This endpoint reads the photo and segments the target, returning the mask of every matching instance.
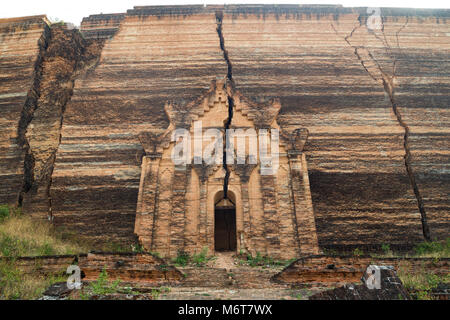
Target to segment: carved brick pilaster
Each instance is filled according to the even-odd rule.
[[[145,248],[150,248],[152,243],[155,217],[157,205],[159,180],[158,182],[159,173],[160,157],[158,156],[144,156],[142,160],[140,186],[138,197],[135,228],[135,232],[138,236]]]
[[[245,248],[247,251],[252,252],[253,250],[250,239],[253,239],[254,234],[252,231],[252,223],[250,213],[249,185],[249,181],[251,174],[253,170],[256,166],[256,164],[249,164],[248,161],[248,156],[245,164],[233,165],[233,169],[240,178],[241,186],[241,197],[243,212],[243,222],[244,230],[243,243],[241,243],[241,248]]]
[[[265,222],[265,237],[267,245],[267,254],[270,256],[274,256],[278,257],[280,249],[279,228],[279,222],[277,210],[278,209],[277,205],[276,192],[275,177],[272,175],[261,175],[261,183],[263,206],[263,214]]]
[[[319,252],[314,213],[312,203],[306,159],[305,155],[297,151],[290,151],[289,156],[289,164],[291,176],[292,199],[294,206],[294,212],[296,223],[300,252],[302,255],[309,254],[318,254]]]
[[[197,173],[199,177],[200,199],[199,226],[199,235],[200,243],[202,247],[208,245],[208,214],[207,210],[208,190],[208,179],[211,173],[212,174],[214,170],[217,165],[209,165],[202,161],[202,164],[197,164],[191,165]]]
[[[185,211],[186,203],[186,191],[190,173],[190,166],[175,166],[173,186],[172,187],[172,213],[169,228],[170,226],[170,244],[169,255],[173,256],[176,255],[178,250],[184,250],[185,246],[185,232],[186,210]]]

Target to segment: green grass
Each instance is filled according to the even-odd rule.
[[[208,248],[206,247],[204,247],[199,254],[194,253],[191,260],[193,264],[200,267],[206,265],[207,262],[215,258],[211,256],[208,256]]]
[[[69,237],[67,234],[60,231],[55,228],[47,221],[34,219],[30,216],[24,215],[17,209],[6,206],[0,206],[0,257],[38,256],[62,254],[74,254],[88,252],[89,250],[86,243],[82,243],[73,236]]]
[[[404,272],[400,269],[398,271],[398,275],[406,289],[409,291],[413,299],[420,300],[428,300],[432,299],[431,292],[432,289],[437,287],[441,283],[450,283],[450,274],[439,276],[441,275],[432,274],[425,271],[420,273],[416,273]]]
[[[347,256],[350,254],[354,256],[358,256],[368,255],[375,258],[450,258],[450,237],[445,240],[435,241],[427,241],[420,243],[416,244],[414,248],[409,252],[396,252],[391,248],[391,244],[387,243],[381,244],[380,248],[381,250],[374,252],[365,252],[359,248],[355,248],[352,252],[344,251],[338,251],[331,249],[324,248],[323,253],[328,256],[341,256],[339,255]]]
[[[415,246],[414,250],[416,256],[425,257],[450,257],[450,237],[443,241],[424,242]]]
[[[153,300],[158,300],[161,293],[159,289],[152,289],[151,294]]]
[[[10,213],[10,208],[6,205],[0,205],[0,223],[2,222],[9,217]]]
[[[360,248],[355,248],[353,251],[353,255],[355,256],[359,256],[357,257],[364,255],[363,249],[362,251]]]
[[[176,257],[171,261],[177,266],[185,266],[189,263],[190,259],[190,255],[187,252],[183,251],[178,251],[177,257]]]
[[[369,254],[375,258],[397,258],[437,258],[435,259],[444,258],[450,258],[450,237],[445,240],[437,241],[428,241],[420,243],[415,246],[411,252],[407,253],[401,253],[395,252],[391,249],[389,244],[382,244],[381,248],[383,252],[381,253],[375,253]]]
[[[240,259],[239,264],[242,265],[247,265],[253,267],[263,266],[264,267],[276,267],[285,266],[291,263],[297,259],[283,260],[278,260],[268,256],[264,256],[259,252],[257,252],[255,256],[248,254],[245,256],[245,260]]]
[[[59,275],[45,275],[41,274],[37,271],[26,273],[19,269],[15,264],[15,260],[11,260],[7,261],[0,261],[0,300],[14,300],[18,299],[22,300],[27,299],[36,299],[42,296],[43,292],[53,283],[66,281],[68,276],[63,274]]]
[[[25,271],[18,267],[16,261],[17,257],[24,256],[41,256],[61,254],[74,254],[90,251],[84,245],[74,240],[74,238],[66,234],[55,229],[51,224],[46,221],[34,219],[21,213],[20,209],[4,205],[0,205],[0,257],[7,257],[10,259],[0,260],[0,299],[35,299],[40,297],[45,290],[53,283],[67,280],[67,276],[62,271],[60,275],[46,275],[39,272],[39,266],[37,265],[30,270]]]
[[[184,251],[179,251],[177,255],[178,256],[171,260],[177,266],[181,266],[181,267],[189,265],[194,265],[198,267],[202,267],[212,260],[216,258],[213,256],[208,255],[208,247],[204,247],[201,251],[200,253],[194,253],[192,256],[188,253]]]
[[[110,282],[108,274],[105,268],[103,268],[96,281],[91,282],[87,286],[83,288],[82,292],[80,294],[81,299],[86,300],[90,299],[93,295],[106,295],[116,293],[119,291],[120,278]]]

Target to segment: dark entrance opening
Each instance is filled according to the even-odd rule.
[[[237,241],[236,236],[236,214],[235,205],[228,199],[221,199],[215,206],[215,229],[214,233],[215,239],[215,251],[232,251],[236,250]]]

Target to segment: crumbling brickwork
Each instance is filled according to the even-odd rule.
[[[279,257],[294,257],[326,248],[350,248],[390,244],[392,248],[409,247],[422,240],[443,239],[449,237],[448,160],[448,56],[449,10],[381,9],[381,28],[369,28],[367,8],[344,8],[340,6],[256,5],[227,5],[223,6],[179,6],[137,7],[124,13],[94,15],[84,19],[79,30],[69,30],[66,26],[50,24],[44,16],[0,19],[0,128],[0,202],[22,206],[25,212],[46,218],[101,245],[115,241],[125,247],[134,242],[136,233],[144,244],[171,256],[181,249],[191,252],[207,247],[213,250],[214,226],[210,204],[229,193],[235,202],[237,248]],[[182,169],[169,162],[170,143],[157,148],[175,126],[190,129],[192,121],[199,118],[222,130],[243,127],[280,129],[280,167],[276,176],[259,175],[260,165],[218,165],[214,167],[197,164]],[[189,110],[200,110],[207,99],[214,105],[192,117]]]

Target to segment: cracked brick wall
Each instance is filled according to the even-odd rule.
[[[238,6],[230,6],[225,12],[222,24],[223,34],[230,59],[233,63],[233,76],[237,90],[256,101],[276,97],[280,98],[282,108],[279,118],[280,125],[286,127],[298,125],[308,128],[310,134],[305,149],[308,159],[310,180],[319,242],[322,247],[354,247],[376,246],[384,242],[399,246],[408,245],[426,238],[442,239],[448,237],[448,197],[442,196],[448,192],[447,180],[448,149],[442,145],[442,137],[447,133],[444,101],[448,102],[448,86],[444,67],[436,79],[432,76],[439,64],[446,64],[448,59],[446,36],[449,28],[446,18],[450,11],[382,9],[382,29],[373,31],[366,27],[366,9],[331,7],[325,9],[288,6],[265,6],[243,9]],[[414,106],[402,106],[401,101],[414,96],[416,106],[428,104],[429,113],[439,112],[440,119],[432,124],[427,120],[416,126],[416,134],[410,127],[402,109],[416,110]],[[411,85],[418,82],[423,90],[417,95],[413,90],[396,97],[397,72],[408,69],[408,76],[401,81]],[[429,148],[425,138],[415,148],[410,137],[419,135],[434,137],[436,148]],[[428,190],[421,188],[425,176],[431,177]],[[420,158],[413,159],[420,147],[422,155],[420,166],[415,165]],[[431,217],[426,215],[427,211],[434,212]],[[427,34],[433,34],[432,40],[427,38]],[[414,79],[415,69],[418,77]]]
[[[39,67],[41,54],[45,51],[46,41],[49,31],[45,16],[7,19],[0,19],[0,66],[1,70],[0,95],[0,178],[0,203],[16,204],[19,200],[19,195],[24,179],[24,162],[26,153],[25,138],[25,124],[20,122],[23,110],[32,105],[37,98],[36,87],[41,71]]]
[[[74,88],[60,91],[67,101],[63,106],[53,103],[51,91],[41,98],[57,113],[64,109],[64,117],[43,113],[31,130],[20,130],[21,115],[30,101],[38,101],[34,84],[39,78],[40,52],[49,29],[43,17],[0,20],[2,79],[0,83],[2,140],[0,197],[2,202],[20,203],[22,186],[28,184],[26,169],[38,176],[44,172],[52,172],[30,200],[27,211],[40,211],[40,204],[50,201],[55,224],[66,226],[99,242],[114,241],[125,243],[132,242],[142,156],[144,152],[138,138],[139,131],[165,129],[169,122],[162,109],[168,100],[182,106],[207,91],[212,79],[228,77],[235,91],[262,105],[273,98],[279,98],[282,107],[278,119],[280,126],[287,129],[300,126],[308,129],[309,137],[305,148],[319,244],[322,248],[368,246],[390,243],[392,247],[410,245],[426,238],[441,239],[448,237],[449,224],[448,113],[449,10],[381,9],[382,30],[368,30],[366,8],[345,8],[338,6],[212,6],[136,7],[126,13],[91,16],[83,20],[81,31],[86,40],[97,39],[105,43],[98,58],[93,59],[86,72],[74,73]],[[42,164],[39,172],[31,170],[24,146],[20,146],[20,135],[38,142],[37,155]],[[43,134],[47,122],[55,127],[54,134]],[[60,131],[62,144],[54,143]],[[47,162],[56,149],[55,157]]]

